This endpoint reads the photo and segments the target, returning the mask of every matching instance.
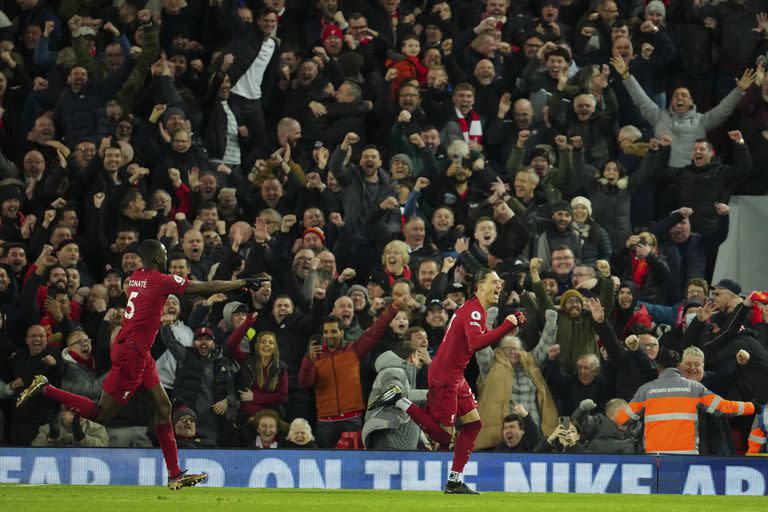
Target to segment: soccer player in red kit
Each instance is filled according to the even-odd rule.
[[[138,252],[144,266],[130,274],[126,291],[127,300],[122,324],[111,348],[112,367],[103,383],[103,389],[98,405],[88,398],[67,392],[50,385],[45,376],[38,375],[27,389],[22,392],[17,401],[17,407],[22,406],[36,391],[41,390],[45,396],[80,412],[81,416],[102,424],[109,423],[134,394],[140,394],[152,406],[155,416],[155,432],[164,457],[169,476],[168,487],[173,490],[195,485],[207,479],[207,474],[188,474],[179,468],[177,447],[171,421],[171,403],[160,382],[158,373],[150,351],[160,326],[163,307],[168,295],[194,294],[207,295],[232,291],[246,287],[258,289],[260,282],[256,279],[245,279],[230,281],[194,282],[175,275],[167,274],[167,250],[158,240],[145,240],[140,244]]]
[[[465,465],[469,458],[481,426],[476,401],[463,375],[464,369],[475,352],[498,341],[526,319],[520,314],[510,315],[494,330],[486,332],[486,309],[497,303],[502,289],[502,281],[494,271],[483,269],[475,275],[475,296],[458,308],[449,323],[444,337],[428,370],[428,383],[427,406],[423,409],[404,398],[399,386],[393,384],[378,396],[371,398],[368,409],[393,405],[404,411],[436,442],[448,447],[453,436],[453,427],[457,415],[461,421],[461,428],[455,442],[453,462],[445,490],[446,494],[480,494],[464,484],[462,473]]]

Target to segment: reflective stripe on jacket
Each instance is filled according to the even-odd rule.
[[[748,440],[748,448],[747,453],[754,454],[766,452],[766,445],[768,442],[767,436],[768,430],[768,404],[764,405],[761,413],[755,416],[750,434]]]
[[[664,369],[657,379],[640,387],[628,406],[618,414],[617,420],[621,425],[631,419],[638,420],[644,415],[644,444],[646,453],[698,454],[698,408],[703,406],[708,414],[750,415],[754,413],[754,404],[747,402],[729,401],[711,392],[701,383],[683,378],[677,369]]]

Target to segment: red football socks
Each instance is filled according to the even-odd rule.
[[[68,408],[78,410],[81,416],[90,420],[98,420],[101,413],[101,407],[92,400],[86,397],[67,392],[50,385],[43,386],[43,395],[51,399],[64,405]]]
[[[429,413],[420,407],[414,404],[411,404],[406,411],[406,412],[419,427],[434,441],[442,445],[449,445],[452,438],[451,434],[443,429]]]
[[[474,421],[462,425],[461,429],[457,436],[454,451],[454,456],[451,470],[457,472],[462,472],[470,456],[473,449],[475,440],[481,428],[481,421]]]
[[[182,473],[178,463],[178,454],[176,442],[174,436],[173,427],[171,423],[159,423],[155,425],[155,433],[159,443],[165,462],[168,472],[169,477],[173,478]]]

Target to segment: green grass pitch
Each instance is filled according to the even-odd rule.
[[[424,512],[437,511],[488,512],[516,510],[522,512],[548,511],[555,512],[589,511],[594,512],[658,512],[662,511],[687,512],[768,511],[768,501],[765,497],[600,495],[485,493],[479,496],[458,496],[432,492],[354,490],[243,489],[237,488],[187,488],[174,492],[162,487],[116,486],[0,485],[0,510],[11,512],[99,512],[103,511],[162,512],[272,511],[301,512],[321,511],[348,512],[386,511],[391,512]]]

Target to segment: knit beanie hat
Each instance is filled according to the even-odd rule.
[[[347,293],[347,296],[351,296],[352,293],[356,291],[362,292],[365,298],[366,303],[370,302],[369,301],[369,295],[367,290],[365,286],[359,285],[354,285],[349,288],[349,289]]]
[[[192,416],[197,422],[197,416],[194,410],[187,406],[183,405],[174,410],[172,417],[172,421],[174,424],[179,421],[182,417],[187,416]]]
[[[560,307],[563,308],[568,299],[572,297],[577,297],[583,304],[584,300],[584,297],[578,290],[574,289],[570,289],[563,293],[560,299]]]
[[[393,163],[397,160],[402,162],[407,165],[409,169],[413,169],[412,159],[406,154],[399,153],[392,156],[389,163],[391,169]]]
[[[570,203],[572,208],[577,205],[581,205],[586,207],[590,218],[592,215],[592,204],[590,200],[585,197],[581,196],[577,196],[572,199]]]
[[[656,12],[661,14],[663,18],[666,18],[666,8],[663,2],[658,0],[652,0],[646,5],[645,12],[646,16],[651,12]]]

